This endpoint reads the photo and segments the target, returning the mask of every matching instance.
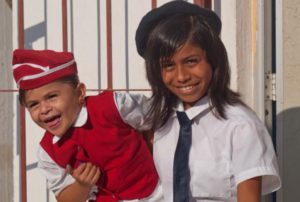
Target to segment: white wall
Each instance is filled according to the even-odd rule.
[[[13,165],[13,138],[12,134],[13,130],[12,122],[13,112],[12,93],[6,92],[0,92],[0,112],[1,110],[0,121],[1,125],[0,130],[0,183],[0,201],[13,201],[13,173],[12,169]],[[12,79],[11,69],[9,68],[11,63],[12,39],[12,10],[11,6],[8,1],[0,1],[0,28],[1,26],[0,35],[0,89],[11,89],[13,84]]]
[[[276,0],[277,14],[277,28],[276,49],[277,55],[276,59],[277,75],[277,122],[278,144],[277,143],[282,179],[283,183],[283,187],[280,191],[278,196],[279,200],[283,202],[287,201],[295,202],[300,200],[299,184],[300,178],[300,164],[299,160],[300,148],[300,126],[299,122],[300,118],[300,61],[299,53],[300,49],[300,42],[299,38],[300,34],[300,5],[298,0]]]

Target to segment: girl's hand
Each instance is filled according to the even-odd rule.
[[[99,179],[100,179],[101,173],[100,169],[96,166],[89,162],[85,163],[80,164],[76,169],[74,169],[68,165],[67,168],[66,167],[68,173],[74,177],[76,181],[80,186],[87,187],[91,187],[96,184]]]

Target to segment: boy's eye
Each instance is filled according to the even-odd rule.
[[[57,97],[59,95],[55,94],[50,94],[48,97],[48,99],[52,99]]]
[[[30,103],[26,105],[28,109],[32,109],[38,105],[38,103],[36,102],[32,102],[34,103]]]

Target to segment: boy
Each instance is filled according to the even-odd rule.
[[[13,70],[14,78],[18,86],[20,95],[20,102],[29,112],[33,121],[46,131],[40,143],[38,151],[38,166],[47,179],[49,189],[53,191],[58,201],[84,201],[88,200],[103,201],[117,201],[121,200],[128,201],[139,199],[143,201],[161,201],[161,191],[156,188],[158,181],[158,177],[153,162],[151,154],[141,135],[133,128],[143,124],[143,119],[133,112],[137,108],[135,103],[141,102],[145,97],[111,92],[103,92],[96,96],[85,96],[86,89],[84,84],[79,82],[76,64],[72,53],[66,52],[57,52],[49,50],[19,50],[13,52]]]

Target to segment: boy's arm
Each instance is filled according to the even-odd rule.
[[[124,122],[128,124],[134,128],[141,131],[149,130],[152,126],[145,122],[145,118],[147,113],[149,110],[151,103],[151,99],[142,94],[135,94],[119,92],[114,92],[114,97],[115,103],[120,115]]]
[[[87,201],[90,196],[90,194],[92,187],[96,184],[100,177],[101,173],[99,168],[94,165],[90,163],[83,163],[77,168],[73,170],[70,166],[67,170],[74,178],[75,182],[68,186],[64,189],[58,194],[57,199],[60,202],[70,202],[68,201],[77,202],[83,202]]]
[[[86,167],[80,167],[80,166],[76,169],[72,170],[71,168],[66,169],[61,167],[57,165],[41,146],[39,146],[37,154],[38,160],[38,168],[42,174],[46,177],[47,181],[47,185],[48,189],[54,193],[58,201],[77,201],[72,199],[68,197],[72,197],[74,193],[75,195],[81,191],[85,193],[87,188],[83,188],[82,184],[77,183],[82,181],[80,181],[80,177],[85,175],[80,175],[85,173],[81,171],[89,172],[88,171],[91,166],[88,163],[87,169],[83,169]],[[92,192],[97,192],[96,186],[92,186],[92,191],[89,187],[90,192],[88,192],[87,196],[83,196],[85,194],[79,193],[86,199],[79,201],[84,201],[88,198],[93,196]],[[97,176],[100,171],[97,171],[95,175]],[[65,192],[62,194],[60,193]],[[95,169],[98,170],[100,169]]]

